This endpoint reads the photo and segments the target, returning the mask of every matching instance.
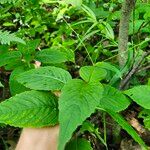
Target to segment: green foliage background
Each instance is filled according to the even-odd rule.
[[[124,79],[136,65],[145,53],[149,53],[150,11],[150,6],[149,2],[143,2],[138,0],[130,18],[129,28],[128,57],[125,66],[119,68],[118,55],[118,45],[119,23],[121,16],[121,12],[122,0],[108,1],[94,0],[67,0],[63,1],[41,0],[28,0],[24,1],[6,0],[1,0],[0,5],[0,70],[3,74],[8,73],[10,96],[6,101],[4,97],[0,105],[0,123],[8,124],[17,127],[37,127],[52,126],[60,123],[59,145],[57,149],[61,150],[68,149],[89,150],[94,149],[94,143],[87,138],[83,138],[86,130],[92,135],[107,149],[109,149],[106,130],[107,126],[106,120],[111,117],[144,149],[147,149],[147,145],[127,121],[123,112],[128,112],[132,108],[139,107],[140,111],[136,112],[143,121],[142,125],[145,126],[145,130],[150,130],[150,84],[148,83],[150,72],[148,67],[150,63],[150,56],[146,55],[142,60],[137,70],[124,89],[120,89],[120,84]],[[101,113],[100,121],[103,123],[104,130],[102,134],[97,128],[96,123],[92,124],[93,115]],[[0,78],[0,89],[9,88],[2,75]],[[60,93],[59,97],[56,93]]]

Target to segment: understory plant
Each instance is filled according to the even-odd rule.
[[[88,140],[80,136],[86,131],[94,134],[103,145],[108,149],[107,140],[106,115],[110,116],[144,149],[149,149],[139,135],[128,122],[122,112],[135,103],[142,109],[138,117],[143,118],[145,127],[150,130],[150,82],[143,85],[137,84],[138,76],[135,76],[133,83],[129,82],[132,76],[140,72],[141,66],[149,63],[149,51],[147,50],[149,39],[136,40],[126,43],[128,48],[125,57],[127,61],[120,65],[118,59],[113,60],[118,56],[118,43],[113,30],[118,21],[118,13],[121,17],[117,6],[122,4],[120,1],[104,4],[102,2],[95,7],[96,2],[77,0],[79,1],[68,0],[64,1],[52,1],[44,0],[37,3],[33,2],[24,5],[22,15],[28,14],[23,19],[19,13],[15,16],[17,21],[21,23],[20,28],[17,33],[11,33],[5,30],[0,30],[0,67],[4,70],[11,71],[9,78],[9,86],[11,97],[0,103],[0,123],[22,128],[27,127],[39,128],[49,126],[60,125],[59,141],[58,150],[70,150],[79,149],[92,150],[92,146]],[[101,120],[104,126],[104,130],[101,134],[91,121],[92,115],[102,114]],[[132,32],[133,30],[129,27],[130,35],[137,34],[148,33],[147,28],[148,16],[140,26],[135,27],[136,31]],[[14,8],[18,8],[18,4],[14,1],[4,0],[1,2],[3,7],[8,2],[14,2],[8,10]],[[38,17],[33,13],[30,17],[29,10],[25,8],[33,5],[38,13]],[[147,13],[140,9],[139,2],[136,9],[137,13],[136,17]],[[43,21],[41,16],[47,11],[50,12],[52,8],[52,16],[46,14],[47,18]],[[6,21],[2,26],[9,26],[8,29],[15,26]],[[112,10],[107,10],[108,7],[115,10],[112,16]],[[79,52],[83,54],[83,57],[78,57]],[[4,84],[0,82],[0,88],[3,88]],[[82,63],[78,62],[77,58],[82,59]],[[7,18],[10,14],[7,17],[3,14],[2,18]],[[149,8],[146,8],[150,10],[150,5],[145,5]],[[102,54],[105,59],[100,59]],[[49,16],[51,21],[47,23]],[[30,35],[25,39],[26,34]],[[76,19],[72,19],[74,15]],[[93,37],[96,40],[93,42]],[[30,34],[32,28],[33,32]],[[143,29],[142,33],[139,31]]]

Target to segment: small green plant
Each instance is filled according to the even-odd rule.
[[[37,3],[28,2],[24,4],[23,13],[27,17],[23,18],[18,12],[14,19],[22,23],[21,29],[17,33],[18,37],[13,33],[6,31],[0,30],[0,66],[7,70],[11,71],[9,79],[9,86],[12,97],[0,103],[0,123],[8,124],[17,127],[33,127],[38,128],[46,126],[53,126],[59,123],[60,127],[59,141],[58,150],[85,150],[93,150],[89,141],[75,134],[76,133],[83,133],[87,131],[95,135],[104,146],[108,149],[106,131],[106,114],[112,117],[134,140],[140,144],[143,149],[147,149],[147,146],[139,135],[132,127],[121,113],[125,110],[134,102],[138,104],[143,109],[138,116],[144,119],[144,123],[146,128],[150,129],[150,84],[141,85],[137,85],[133,83],[131,89],[127,85],[129,80],[144,60],[149,63],[149,53],[145,50],[148,44],[149,40],[145,40],[139,43],[136,40],[135,44],[129,43],[128,58],[124,66],[120,67],[115,61],[109,61],[117,57],[116,50],[118,44],[115,38],[114,29],[113,29],[118,18],[116,14],[118,10],[111,16],[110,10],[106,11],[107,6],[103,4],[101,11],[103,15],[98,11],[99,5],[95,7],[95,2],[87,1],[83,3],[81,0],[77,1],[43,1]],[[104,133],[100,133],[96,127],[88,120],[94,113],[99,113],[103,115],[104,129]],[[136,34],[142,30],[146,29],[148,17],[145,13],[146,17],[144,24],[136,28]],[[46,13],[46,17],[42,20],[42,16],[46,9],[50,10],[57,5],[53,11],[53,17]],[[76,56],[78,52],[83,53],[82,63],[76,64]],[[29,5],[36,9],[38,13],[29,15]],[[76,19],[67,21],[69,15],[78,18],[78,14],[82,19]],[[117,6],[112,2],[107,4],[117,10]],[[79,70],[76,76],[71,71],[72,68]],[[106,58],[102,61],[99,60],[100,54]],[[48,3],[56,3],[51,9]],[[25,41],[21,39],[27,34],[29,34]],[[47,32],[53,28],[51,35]],[[3,88],[3,84],[0,81],[0,88]],[[1,3],[13,2],[6,0]],[[135,32],[130,32],[131,36]],[[93,43],[92,38],[96,38]],[[45,3],[48,7],[44,7]],[[133,31],[131,27],[129,31]],[[49,22],[49,17],[52,22]],[[70,21],[74,23],[67,23]],[[135,57],[133,53],[137,55]],[[138,52],[135,48],[139,50]]]
[[[122,92],[111,86],[106,84],[101,84],[99,81],[105,80],[109,72],[120,74],[119,70],[113,66],[107,63],[99,62],[93,66],[86,66],[82,67],[79,71],[81,79],[72,79],[70,73],[63,69],[58,67],[52,66],[43,66],[46,62],[47,65],[51,59],[51,62],[56,62],[58,56],[58,63],[62,59],[62,62],[67,61],[67,55],[59,55],[59,49],[58,54],[56,49],[56,57],[50,57],[54,55],[53,49],[47,49],[40,52],[35,53],[35,58],[33,59],[39,58],[43,65],[39,68],[35,68],[28,62],[32,62],[31,55],[33,51],[32,47],[29,47],[31,51],[25,52],[25,56],[19,51],[8,52],[2,55],[0,59],[1,61],[1,66],[5,66],[12,65],[18,60],[22,61],[21,66],[15,68],[10,77],[10,87],[13,97],[1,103],[0,108],[1,112],[0,119],[1,123],[9,124],[13,126],[22,127],[40,127],[57,124],[59,121],[60,127],[59,146],[59,150],[63,150],[66,144],[72,136],[73,133],[79,125],[81,125],[88,117],[97,110],[101,112],[107,112],[141,145],[144,147],[146,147],[144,143],[133,129],[122,117],[119,112],[124,110],[130,105],[131,101],[124,94],[124,93],[129,96],[136,102],[143,107],[147,108],[148,110],[150,106],[148,106],[149,96],[150,89],[148,85],[138,87]],[[57,91],[62,92],[59,98],[54,95],[54,93]],[[32,44],[36,41],[31,41],[31,45],[35,48]],[[8,59],[7,61],[3,61],[3,59]],[[26,44],[25,46],[27,51],[28,50]],[[44,60],[49,60],[47,62]]]

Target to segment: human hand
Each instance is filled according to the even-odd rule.
[[[57,150],[58,137],[59,133],[59,127],[58,125],[53,127],[37,128],[24,128],[20,137],[19,141],[17,145],[16,150]]]

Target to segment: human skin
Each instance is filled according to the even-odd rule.
[[[53,127],[39,128],[24,128],[21,134],[19,141],[17,145],[16,150],[57,150],[58,139],[59,131],[59,127],[58,125]]]

